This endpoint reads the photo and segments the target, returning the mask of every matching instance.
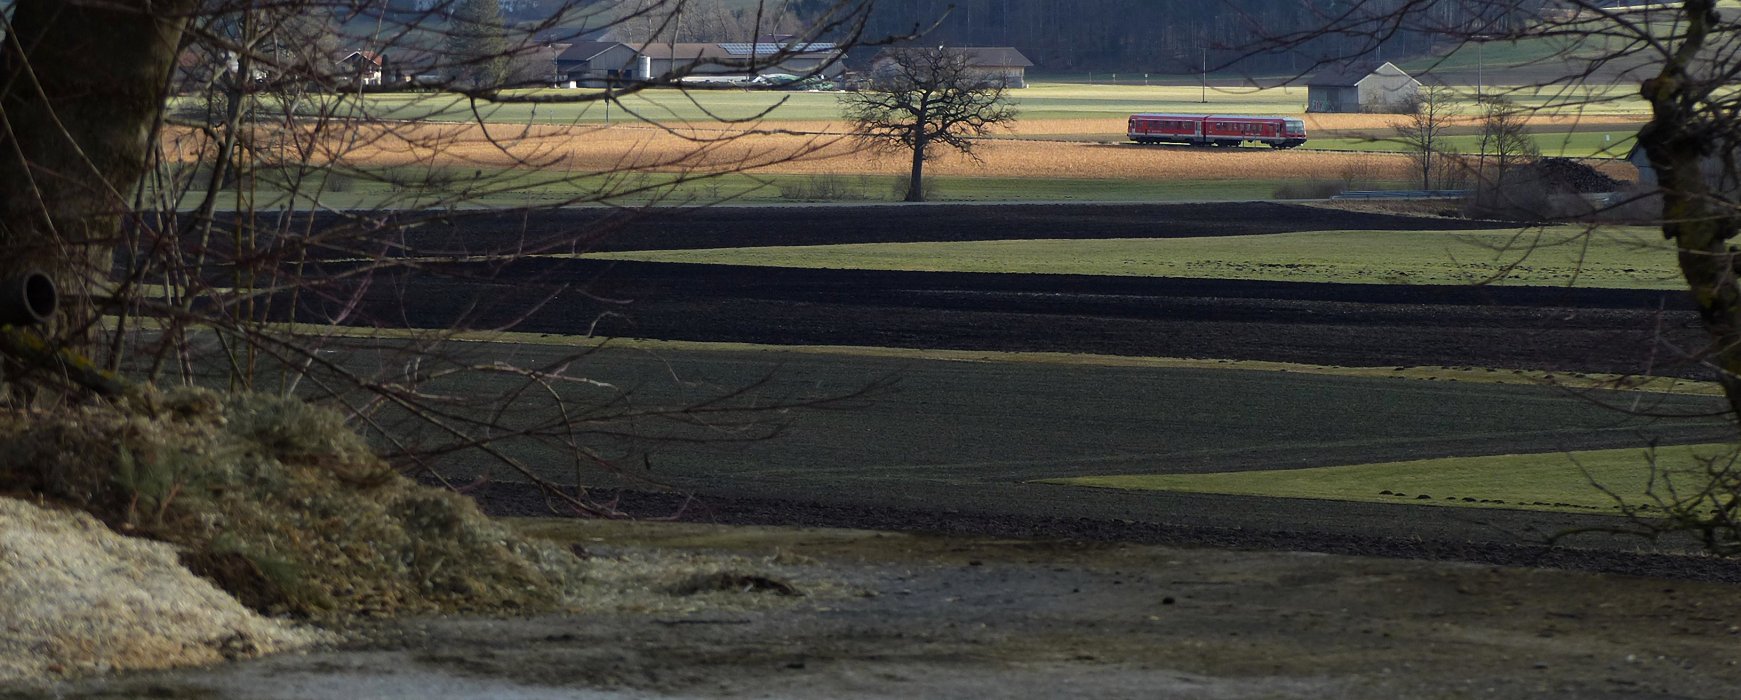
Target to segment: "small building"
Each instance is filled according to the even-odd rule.
[[[743,76],[772,75],[815,76],[832,80],[844,71],[844,54],[832,43],[793,44],[772,42],[729,43],[654,43],[641,47],[641,55],[647,58],[651,74],[656,76],[683,69],[691,75],[739,75]]]
[[[445,85],[450,78],[452,71],[441,52],[422,50],[397,50],[389,63],[391,70],[388,75],[398,84],[410,87],[427,87]]]
[[[943,50],[951,54],[964,56],[967,66],[973,74],[990,82],[1001,82],[1008,88],[1026,88],[1025,72],[1035,64],[1014,47],[948,47]],[[888,57],[889,52],[920,50],[912,48],[887,49],[873,61],[870,73],[874,82],[876,76],[887,71]]]
[[[338,60],[339,70],[338,79],[366,86],[378,86],[382,84],[385,70],[385,59],[380,53],[372,51],[358,50],[350,52]]]
[[[1008,88],[1026,88],[1025,72],[1035,64],[1014,47],[960,47],[952,50],[966,54],[968,67],[987,79],[1002,80]]]
[[[1741,186],[1737,174],[1730,172],[1720,152],[1704,155],[1700,162],[1700,170],[1706,186],[1715,194],[1728,198],[1735,198],[1741,195]],[[1626,161],[1635,166],[1638,172],[1637,184],[1644,189],[1657,189],[1660,185],[1656,171],[1643,147],[1635,144],[1626,156]]]
[[[1374,61],[1336,66],[1319,72],[1307,80],[1308,96],[1307,112],[1383,112],[1400,110],[1417,97],[1422,84],[1392,63]]]
[[[642,81],[680,71],[699,76],[740,76],[747,79],[760,75],[782,74],[836,78],[844,71],[844,53],[833,43],[790,44],[777,42],[737,43],[651,43],[636,45],[619,42],[576,42],[557,55],[556,68],[559,80],[584,85],[600,85],[613,82]]]
[[[517,49],[508,63],[507,84],[511,86],[540,86],[547,87],[565,82],[567,78],[558,73],[557,66],[557,58],[564,52],[571,48],[573,44],[563,43],[544,43]]]
[[[644,80],[650,76],[641,74],[640,55],[633,47],[619,42],[579,41],[564,48],[555,58],[555,68],[558,82],[573,82],[579,85],[592,86],[628,81]]]

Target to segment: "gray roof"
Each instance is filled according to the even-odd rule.
[[[754,59],[770,58],[786,50],[786,58],[830,58],[840,55],[840,50],[833,44],[795,44],[788,47],[765,43],[758,46],[769,51],[755,50],[753,57],[750,43],[678,43],[650,42],[636,47],[640,54],[659,60],[672,59],[704,59],[725,62],[735,61],[744,62]]]
[[[557,56],[557,60],[566,61],[587,61],[619,45],[619,42],[585,41],[578,41],[567,47]]]
[[[1329,66],[1312,75],[1305,83],[1309,86],[1336,87],[1352,87],[1381,68],[1387,65],[1395,66],[1386,61],[1366,60],[1339,64]]]
[[[1030,60],[1013,47],[943,47],[950,54],[965,56],[967,65],[978,68],[995,67],[1014,67],[1025,68],[1035,66]],[[886,50],[882,53],[894,53],[908,51],[924,51],[930,49],[919,47],[900,47]]]
[[[1034,64],[1018,50],[1012,47],[955,47],[950,50],[966,55],[968,65],[978,67],[1032,67]]]
[[[725,42],[718,44],[720,48],[730,55],[737,56],[749,56],[753,54],[758,57],[775,55],[784,52],[795,54],[828,52],[836,50],[836,45],[832,43],[786,43],[764,42],[752,44],[748,43]]]

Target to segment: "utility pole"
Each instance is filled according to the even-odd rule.
[[[1478,48],[1478,73],[1477,96],[1479,101],[1483,97],[1484,83],[1484,48],[1486,41],[1486,37],[1481,37],[1476,37]]]
[[[1202,50],[1202,74],[1200,96],[1200,103],[1207,103],[1206,95],[1207,79],[1207,49],[1205,46]]]

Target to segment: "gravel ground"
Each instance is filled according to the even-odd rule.
[[[615,550],[698,551],[791,562],[807,595],[748,607],[729,604],[683,613],[588,611],[540,617],[404,620],[381,626],[359,643],[331,651],[188,671],[106,678],[42,689],[64,698],[135,697],[278,700],[350,697],[438,700],[485,697],[519,700],[662,698],[983,698],[987,697],[1448,699],[1453,698],[1731,698],[1741,691],[1741,670],[1734,658],[1741,590],[1733,585],[1419,561],[1046,540],[892,535],[860,531],[597,523],[534,524],[542,535],[589,543],[603,557]],[[39,697],[26,691],[0,692],[0,697]]]

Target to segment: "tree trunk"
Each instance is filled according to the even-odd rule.
[[[0,56],[0,218],[0,280],[27,270],[39,270],[53,277],[61,291],[61,312],[48,329],[58,341],[76,344],[90,333],[98,312],[93,302],[108,278],[129,199],[149,163],[148,150],[184,27],[197,4],[191,0],[16,0],[10,29]]]
[[[1701,131],[1692,107],[1701,88],[1689,78],[1688,69],[1717,19],[1712,0],[1691,0],[1683,4],[1687,26],[1683,45],[1658,75],[1644,82],[1641,93],[1652,105],[1653,120],[1638,133],[1638,144],[1644,149],[1657,176],[1663,202],[1663,234],[1677,246],[1679,264],[1712,343],[1708,360],[1716,369],[1734,418],[1741,420],[1741,283],[1736,279],[1736,253],[1728,245],[1739,229],[1734,213],[1712,207],[1714,198],[1733,196],[1726,192],[1713,193],[1703,166],[1714,140]]]
[[[914,144],[908,187],[905,202],[920,202],[924,201],[922,181],[926,147],[928,140],[923,131],[923,123],[921,120],[917,127],[920,132]]]

